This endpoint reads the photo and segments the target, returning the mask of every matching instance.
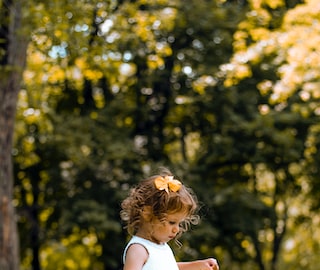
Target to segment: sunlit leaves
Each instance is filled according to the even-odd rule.
[[[216,85],[217,84],[217,80],[214,77],[206,75],[203,75],[193,82],[193,85],[194,91],[198,92],[201,95],[205,94],[205,89],[208,87],[212,87]]]
[[[235,55],[232,62],[227,66],[222,66],[222,70],[227,70],[228,78],[225,83],[229,86],[245,78],[250,78],[252,74],[249,69],[249,65],[254,65],[261,64],[261,68],[267,70],[269,65],[274,66],[278,66],[278,72],[279,80],[273,82],[269,88],[273,92],[270,98],[270,102],[282,102],[286,100],[295,92],[301,88],[309,88],[304,86],[305,83],[310,86],[319,78],[318,70],[319,66],[319,54],[317,44],[319,44],[319,18],[315,15],[320,13],[312,1],[303,5],[299,6],[286,14],[282,28],[275,31],[268,31],[265,29],[254,28],[249,30],[251,38],[258,41],[246,48],[244,44],[240,46],[242,38],[241,33],[246,38],[245,33],[241,31],[235,35],[237,41],[237,36],[240,43],[235,44],[235,48],[239,51]],[[271,56],[272,62],[269,63],[264,60]],[[250,24],[249,18],[245,23]],[[264,87],[261,83],[259,88]],[[308,19],[313,17],[312,21]],[[298,22],[295,18],[299,18]]]
[[[248,2],[252,5],[253,9],[256,9],[261,8],[265,6],[267,6],[273,9],[275,9],[284,6],[285,4],[283,0],[251,0]]]
[[[311,204],[301,202],[302,197],[296,198],[290,197],[302,188],[306,197],[311,184],[317,182],[318,169],[312,169],[315,162],[307,163],[311,156],[316,155],[318,142],[318,131],[319,99],[318,87],[319,75],[319,50],[317,44],[319,44],[319,7],[317,1],[309,1],[294,8],[285,14],[276,28],[272,21],[276,15],[271,9],[281,9],[285,3],[281,1],[252,1],[252,9],[247,15],[247,19],[239,25],[239,30],[235,35],[234,47],[236,52],[229,64],[221,65],[221,69],[226,76],[223,84],[234,91],[236,88],[240,93],[244,89],[251,89],[253,94],[258,89],[262,98],[257,100],[259,112],[263,117],[257,117],[265,124],[255,131],[257,141],[254,161],[263,158],[270,158],[271,163],[267,162],[269,168],[262,169],[260,164],[255,163],[256,171],[254,186],[262,199],[269,206],[275,205],[275,212],[277,219],[277,225],[273,231],[263,230],[262,232],[272,236],[259,238],[264,243],[269,243],[276,240],[285,230],[286,226],[294,227],[293,223],[308,216]],[[264,258],[269,259],[271,255],[270,251],[265,251]],[[299,242],[298,238],[292,237],[289,243]],[[299,202],[306,207],[296,207]],[[267,132],[271,126],[273,133]],[[298,219],[296,211],[301,211]],[[307,253],[312,254],[313,247]],[[250,123],[245,130],[249,131]],[[300,226],[308,226],[307,222]],[[298,144],[299,139],[303,140]],[[279,165],[280,169],[276,169]]]
[[[101,255],[101,246],[97,245],[97,237],[94,233],[88,234],[85,232],[76,232],[76,231],[68,237],[64,238],[61,242],[51,242],[50,245],[45,245],[42,249],[41,256],[42,266],[44,269],[53,270],[59,269],[76,270],[80,269],[83,270],[88,270],[92,269],[103,270],[103,265],[95,260],[95,257]]]

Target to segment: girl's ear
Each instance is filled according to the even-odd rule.
[[[152,210],[151,206],[144,206],[141,213],[141,216],[144,221],[149,222],[152,220],[153,214],[152,215]]]

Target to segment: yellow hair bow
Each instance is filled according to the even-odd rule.
[[[158,190],[165,190],[168,194],[169,192],[169,190],[176,192],[181,188],[182,183],[178,180],[174,179],[174,177],[172,176],[164,176],[166,177],[158,176],[154,181],[155,185]]]

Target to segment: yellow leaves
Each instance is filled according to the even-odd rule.
[[[43,223],[47,222],[47,221],[53,212],[54,211],[53,207],[49,207],[45,209],[44,209],[40,212],[39,217],[40,222],[44,222]]]
[[[77,67],[78,68],[74,68],[71,74],[70,74],[72,78],[76,79],[80,79],[83,77],[84,77],[91,81],[96,81],[102,78],[103,76],[103,72],[100,70],[91,68],[86,58],[80,57],[75,60],[75,67]]]
[[[241,246],[246,249],[250,247],[251,246],[251,242],[245,239],[245,241],[244,239],[241,243]]]
[[[195,81],[193,83],[193,88],[197,93],[201,95],[205,94],[205,88],[209,86],[215,86],[217,82],[217,80],[213,77],[208,75],[204,75],[200,77]]]
[[[20,165],[24,167],[29,167],[33,165],[38,163],[41,160],[38,155],[34,152],[35,148],[34,139],[32,136],[27,136],[25,137],[24,137],[21,143],[21,154],[24,154],[16,157],[18,162],[22,164]]]
[[[175,24],[175,20],[177,15],[177,9],[171,7],[167,7],[160,11],[159,18],[161,19],[161,23],[162,29],[167,30],[165,31],[170,31],[174,28]]]
[[[81,70],[86,68],[87,66],[86,60],[84,58],[80,57],[78,57],[75,61],[75,66],[76,66]]]
[[[251,28],[255,28],[261,26],[267,26],[272,19],[272,18],[269,12],[266,10],[262,8],[258,8],[258,9],[252,11],[248,13],[247,18],[248,16],[249,22],[253,23]]]
[[[141,11],[138,11],[138,13],[136,17],[136,21],[137,23],[134,29],[135,34],[144,42],[150,41],[153,40],[153,35],[151,31],[150,30],[150,24],[156,20],[157,19],[156,16],[152,15],[149,16],[149,14],[145,12]]]
[[[275,188],[275,174],[266,167],[265,164],[260,164],[257,166],[256,173],[256,177],[257,181],[256,185],[257,191],[258,189],[261,193],[268,194],[272,194]]]
[[[63,33],[62,31],[57,29],[57,30],[54,31],[54,34],[57,38],[61,38]]]
[[[287,26],[292,25],[311,25],[315,26],[320,23],[319,22],[319,16],[320,10],[319,1],[317,0],[310,0],[305,2],[305,4],[298,5],[297,7],[288,11],[284,19],[284,21],[283,25],[287,27]]]
[[[167,6],[173,3],[169,0],[152,0],[154,1],[146,0],[139,0],[140,5],[141,4],[145,4],[145,5],[149,4],[150,6],[150,3],[154,4],[158,6]]]
[[[197,132],[191,132],[185,137],[186,153],[188,160],[192,161],[196,161],[197,157],[198,157],[198,153],[201,148],[201,135]]]
[[[272,9],[280,8],[281,7],[285,6],[285,4],[284,0],[266,0],[264,1],[266,5],[270,7]]]
[[[44,79],[44,77],[43,73],[46,69],[48,65],[46,64],[47,59],[45,55],[39,51],[35,51],[32,47],[28,49],[28,54],[32,55],[28,59],[27,66],[28,68],[24,71],[23,76],[24,82],[27,84],[32,84],[39,83],[39,84],[43,83]]]
[[[147,64],[150,69],[156,69],[162,67],[164,64],[164,60],[157,55],[148,55],[147,60]]]
[[[251,0],[250,3],[253,9],[258,9],[262,7],[263,6],[267,6],[273,9],[279,8],[285,5],[285,4],[284,0]]]
[[[263,105],[259,105],[258,108],[259,111],[261,115],[265,115],[269,114],[270,110],[270,106],[266,104],[261,104]]]
[[[260,28],[255,28],[251,30],[250,31],[251,38],[255,41],[263,40],[264,39],[269,36],[270,31],[265,28],[259,27]]]
[[[159,42],[155,44],[155,49],[154,47],[155,53],[153,54],[149,54],[147,57],[147,64],[149,68],[153,70],[156,69],[163,68],[165,63],[163,58],[171,55],[172,54],[172,50],[168,43],[161,42]]]
[[[287,54],[287,58],[289,63],[294,63],[295,65],[299,65],[303,64],[312,67],[319,67],[320,65],[319,61],[320,57],[318,49],[318,45],[320,41],[320,37],[318,36],[320,32],[306,33],[306,29],[301,29],[300,35],[295,37],[291,36],[293,44],[292,47],[288,48]]]
[[[81,153],[82,151],[83,156],[88,157],[91,153],[92,151],[90,146],[86,145],[81,145],[80,147]]]
[[[226,78],[224,82],[224,86],[226,87],[230,87],[233,85],[234,85],[245,78],[250,77],[252,76],[252,72],[250,66],[247,64],[235,64],[229,63],[231,64],[226,64],[221,66],[221,70],[225,72],[227,74]]]
[[[128,77],[133,76],[136,72],[136,66],[132,63],[121,63],[119,67],[119,71],[122,76]]]
[[[317,144],[320,133],[320,126],[318,123],[317,125],[313,125],[310,129],[310,134],[307,139],[306,144],[308,146],[305,150],[305,152],[304,154],[307,159],[307,160],[311,160],[315,157],[314,156],[318,154],[318,149]]]
[[[263,0],[250,0],[249,2],[252,8],[252,9],[256,9],[260,8]]]
[[[65,74],[64,70],[62,70],[60,66],[52,66],[52,67],[49,72],[48,76],[47,81],[52,84],[59,82],[63,82],[65,79]]]
[[[224,85],[228,87],[236,84],[245,78],[252,76],[250,68],[253,65],[259,65],[263,69],[268,70],[269,67],[278,66],[277,73],[279,79],[276,81],[262,81],[257,86],[261,93],[265,95],[271,93],[270,102],[274,104],[284,102],[298,89],[303,89],[300,95],[302,100],[307,101],[312,97],[318,99],[320,94],[318,89],[318,85],[314,83],[320,80],[319,67],[320,69],[320,52],[319,48],[320,40],[320,6],[317,1],[309,1],[289,11],[285,16],[282,28],[277,31],[270,31],[262,26],[269,22],[270,18],[270,14],[262,7],[266,5],[274,9],[283,6],[283,0],[261,0],[259,1],[252,1],[252,7],[255,9],[248,13],[247,20],[243,22],[239,25],[240,30],[236,32],[234,36],[235,40],[234,45],[235,50],[237,51],[229,64],[221,66],[221,70],[226,74],[226,79]],[[253,41],[251,45],[247,47],[248,40]],[[307,115],[310,113],[305,110],[302,114]],[[272,59],[266,60],[270,54]]]
[[[235,71],[234,76],[240,80],[241,80],[247,77],[251,77],[252,75],[251,69],[248,65],[244,64],[240,65],[239,65],[237,69]]]
[[[28,65],[32,68],[38,68],[42,65],[43,65],[46,60],[46,56],[42,53],[39,51],[33,51],[32,54],[32,59],[29,59]]]
[[[320,82],[308,82],[303,85],[303,91],[309,93],[312,98],[316,99],[320,99]]]
[[[97,242],[97,237],[94,232],[88,233],[83,232],[75,232],[67,237],[63,238],[61,242],[53,242],[48,245],[43,247],[40,253],[41,261],[41,266],[48,270],[64,269],[71,270],[89,270],[94,269],[101,270],[103,269],[102,264],[98,263],[94,258],[96,256],[101,256],[102,248]]]
[[[87,69],[83,71],[84,76],[89,80],[92,81],[96,81],[102,78],[103,77],[103,73],[101,71],[97,70],[96,70]]]
[[[124,124],[127,126],[131,126],[133,123],[133,118],[131,117],[126,117],[124,120]]]
[[[242,31],[238,30],[234,35],[233,48],[234,46],[235,51],[240,51],[245,50],[247,46],[246,41],[249,35],[248,34],[246,31]]]
[[[270,91],[272,91],[273,84],[272,81],[268,80],[264,80],[260,82],[257,86],[257,88],[261,91],[259,92],[263,95],[267,95]]]
[[[164,60],[161,58],[173,55],[172,54],[172,50],[168,41],[165,40],[159,41],[157,36],[159,31],[168,32],[172,31],[175,27],[177,12],[178,12],[176,8],[172,7],[159,8],[157,5],[159,5],[158,0],[157,3],[152,3],[148,2],[148,5],[155,5],[153,12],[141,10],[136,11],[132,16],[134,18],[135,24],[131,27],[133,27],[133,31],[137,39],[141,40],[145,45],[149,55],[148,60],[148,66],[152,69],[156,69],[163,66]],[[141,1],[138,3],[141,4]]]
[[[312,27],[299,25],[291,28],[284,34],[279,34],[276,40],[280,46],[281,49],[286,60],[286,63],[282,65],[278,68],[278,72],[280,79],[275,85],[273,98],[275,101],[280,100],[285,100],[294,93],[297,89],[302,88],[306,91],[310,91],[310,94],[314,97],[319,97],[318,90],[315,90],[316,86],[312,82],[320,80],[320,75],[318,71],[320,67],[320,55],[318,45],[320,42],[320,32],[318,27]],[[304,93],[301,97],[306,100],[307,96]]]
[[[172,50],[168,43],[161,42],[157,42],[155,48],[156,53],[161,56],[164,57],[171,56],[172,54]]]

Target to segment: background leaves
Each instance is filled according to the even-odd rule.
[[[31,41],[28,48],[28,60],[19,97],[15,131],[15,145],[13,151],[15,170],[15,203],[18,211],[22,264],[23,269],[36,268],[36,257],[44,269],[121,269],[121,256],[127,237],[119,218],[120,203],[130,187],[162,165],[170,167],[179,179],[195,190],[201,203],[202,223],[182,237],[183,249],[173,246],[178,259],[188,260],[209,256],[217,257],[222,268],[235,269],[316,269],[319,234],[318,199],[319,174],[318,165],[318,48],[318,6],[315,1],[280,1],[186,1],[106,1],[33,1],[25,10],[32,28]]]

